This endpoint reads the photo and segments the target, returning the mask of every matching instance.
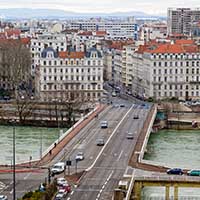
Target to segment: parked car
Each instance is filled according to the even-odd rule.
[[[60,186],[67,185],[68,184],[67,180],[63,177],[59,177],[61,178],[57,178],[57,185]]]
[[[168,169],[167,172],[167,174],[182,175],[183,174],[183,170],[179,168],[171,168],[173,169]]]
[[[60,189],[56,195],[54,200],[60,200],[64,199],[67,195],[67,193],[64,189]]]
[[[200,170],[193,170],[195,169],[189,171],[188,170],[187,175],[192,176],[200,176]]]
[[[126,136],[127,139],[133,139],[134,137],[133,133],[132,132],[128,132]]]
[[[102,146],[106,143],[104,143],[104,139],[102,138],[100,138],[96,140],[97,147],[98,146]]]
[[[82,152],[78,152],[75,158],[77,162],[78,161],[84,160],[84,153]]]
[[[112,96],[115,97],[117,96],[116,92],[112,92]]]
[[[54,164],[51,170],[52,175],[59,174],[63,172],[64,172],[65,168],[65,163],[63,162],[59,162],[55,164]]]
[[[8,200],[7,196],[3,195],[0,195],[0,200]]]
[[[60,191],[62,189],[63,190],[67,193],[70,193],[71,191],[71,187],[68,183],[67,185],[60,186],[59,189]]]

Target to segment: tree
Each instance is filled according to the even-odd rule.
[[[20,40],[5,40],[0,43],[0,52],[1,58],[0,69],[1,73],[0,75],[3,81],[7,88],[8,89],[14,92],[14,94],[11,94],[16,98],[18,97],[23,90],[30,90],[31,78],[31,60],[30,49],[23,45]]]
[[[30,99],[32,95],[32,88],[31,65],[31,59],[30,50],[28,47],[24,46],[20,40],[5,40],[0,43],[0,61],[1,59],[0,68],[0,77],[2,81],[3,79],[4,90],[9,90],[9,91],[11,95],[15,100],[16,109],[16,113],[20,121],[20,122],[25,121],[25,120],[31,113],[34,108],[33,103],[31,103]]]

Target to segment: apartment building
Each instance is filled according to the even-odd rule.
[[[136,40],[138,39],[138,26],[135,22],[135,20],[131,18],[132,19],[122,20],[108,20],[100,21],[96,20],[80,21],[75,21],[71,22],[69,26],[71,30],[72,29],[88,31],[106,31],[108,34],[108,39],[123,39],[125,40],[129,38]]]
[[[51,47],[47,47],[42,51],[39,65],[36,72],[36,84],[37,82],[36,91],[36,95],[43,101],[51,101],[54,99],[58,99],[62,101],[68,100],[79,99],[90,101],[97,101],[101,97],[103,89],[103,60],[102,55],[99,51],[94,48],[92,48],[86,52],[77,52],[57,51]]]
[[[167,38],[167,24],[165,23],[151,23],[149,24],[145,24],[140,27],[139,36],[139,40],[143,41],[145,43],[151,41],[149,40],[154,40],[158,38]]]
[[[140,46],[139,50],[133,55],[133,85],[132,90],[133,94],[143,97],[147,98],[152,97],[156,99],[162,99],[175,97],[179,99],[194,99],[199,98],[200,93],[199,89],[200,85],[200,52],[198,47],[193,40],[177,40],[174,42],[169,43],[165,42],[165,43],[152,42],[146,45]]]
[[[67,40],[65,34],[45,33],[41,34],[40,34],[31,39],[31,46],[30,48],[32,56],[32,75],[34,75],[36,66],[38,66],[40,61],[40,57],[41,53],[45,47],[51,47],[57,51],[66,51],[67,49]]]
[[[200,21],[200,8],[193,9],[189,8],[169,8],[168,11],[168,34],[170,35],[176,33],[183,34],[191,36],[192,34],[193,24],[199,21]]]

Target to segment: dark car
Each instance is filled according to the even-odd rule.
[[[133,119],[139,119],[139,116],[138,115],[134,115]]]
[[[171,168],[173,169],[168,169],[167,172],[167,174],[182,175],[183,174],[183,170],[179,168]]]

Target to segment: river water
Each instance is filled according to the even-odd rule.
[[[17,163],[30,160],[31,155],[32,159],[36,159],[40,158],[41,153],[41,149],[44,152],[54,141],[58,139],[60,132],[57,128],[53,128],[31,127],[21,127],[17,126],[19,127],[15,127],[16,139],[16,163]],[[0,126],[0,158],[0,164],[11,164],[12,160],[12,156],[13,150],[12,152],[13,144],[13,127],[11,126]]]
[[[165,165],[171,167],[186,168],[190,169],[194,168],[199,169],[200,167],[200,158],[199,154],[200,150],[200,130],[183,130],[179,131],[175,130],[162,130],[158,132],[151,134],[147,147],[147,153],[145,153],[144,159],[148,160],[153,161],[158,164]],[[148,200],[146,199],[159,200],[164,199],[165,189],[163,188],[149,187],[143,188],[143,199]],[[196,189],[188,188],[189,189],[180,188],[179,191],[180,198],[178,199],[183,199],[200,200],[200,188]],[[174,193],[171,191],[171,195]]]

